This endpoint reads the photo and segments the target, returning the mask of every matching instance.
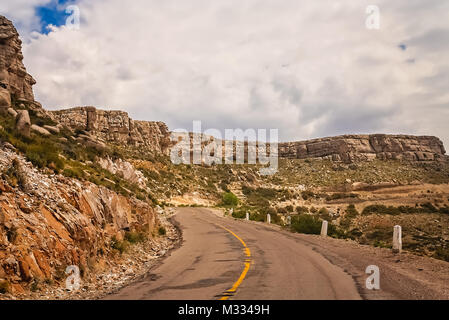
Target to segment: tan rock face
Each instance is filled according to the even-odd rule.
[[[11,95],[13,97],[19,100],[34,101],[34,97],[32,87],[36,82],[31,75],[28,74],[22,61],[23,57],[21,50],[21,45],[22,43],[16,30],[12,22],[3,16],[0,16],[0,87],[7,90]]]
[[[279,157],[303,159],[308,158],[322,158],[337,161],[350,162],[358,160],[367,160],[375,158],[384,159],[401,159],[413,161],[432,161],[443,159],[445,154],[445,150],[442,142],[438,137],[427,136],[393,135],[377,134],[372,135],[348,135],[336,137],[323,138],[299,142],[279,143]]]
[[[71,109],[55,111],[51,111],[52,117],[60,123],[74,130],[86,130],[91,135],[110,143],[123,145],[144,146],[150,150],[162,153],[167,154],[170,143],[169,131],[167,126],[162,122],[137,121],[130,118],[126,112],[120,111],[111,111],[99,110],[94,107],[77,107]]]

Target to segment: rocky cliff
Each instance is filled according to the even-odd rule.
[[[99,110],[94,107],[77,107],[69,109],[50,112],[55,120],[61,124],[66,126],[73,130],[85,130],[91,135],[113,144],[137,146],[143,146],[149,150],[167,154],[170,143],[169,130],[165,123],[161,122],[143,121],[132,120],[125,111],[111,111]]]
[[[34,97],[32,87],[36,82],[31,75],[28,74],[22,61],[23,57],[21,50],[21,41],[17,32],[12,22],[3,16],[0,16],[0,99],[0,106],[4,105],[6,101],[11,99],[22,100],[30,102],[34,102]]]
[[[378,134],[372,135],[348,135],[316,139],[307,141],[283,143],[279,144],[279,153],[280,157],[301,159],[310,158],[318,158],[329,159],[335,161],[349,162],[361,160],[367,160],[376,158],[385,160],[390,159],[400,159],[412,161],[433,161],[443,159],[446,151],[441,140],[437,137],[429,136],[393,135]]]

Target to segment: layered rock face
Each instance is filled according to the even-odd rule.
[[[99,110],[94,107],[77,107],[69,109],[50,112],[55,120],[73,130],[83,130],[87,131],[92,135],[105,141],[110,143],[122,145],[143,146],[148,150],[167,154],[170,143],[169,130],[165,123],[161,122],[140,121],[132,120],[125,111],[111,111]]]
[[[12,22],[3,16],[0,16],[0,96],[4,96],[8,93],[14,98],[18,100],[24,100],[30,102],[34,102],[34,97],[32,87],[36,82],[31,75],[28,74],[22,61],[23,57],[21,50],[21,41],[17,32]]]
[[[432,161],[444,159],[445,151],[442,141],[438,137],[428,136],[392,135],[376,134],[372,135],[347,135],[335,137],[323,138],[299,142],[279,143],[279,157],[302,159],[309,158],[320,158],[346,162],[375,159],[376,158],[385,160],[390,159],[400,159],[412,161]]]

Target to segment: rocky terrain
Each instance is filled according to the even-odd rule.
[[[259,175],[260,165],[173,165],[168,156],[171,148],[170,131],[164,123],[132,120],[126,112],[101,110],[94,107],[79,107],[56,111],[46,111],[34,98],[32,88],[35,81],[26,71],[22,62],[21,45],[17,32],[10,21],[0,15],[0,298],[93,298],[115,289],[142,274],[161,256],[178,244],[179,234],[166,216],[172,206],[221,206],[236,218],[243,218],[248,211],[252,220],[264,221],[269,213],[274,223],[293,231],[301,231],[296,222],[308,215],[313,228],[324,220],[331,222],[331,236],[380,247],[391,247],[392,225],[399,223],[404,226],[404,247],[411,252],[444,260],[449,260],[449,240],[447,231],[449,226],[449,165],[442,142],[437,137],[393,135],[352,135],[279,144],[279,172],[271,177]],[[74,264],[80,268],[83,286],[76,294],[65,291],[66,267]]]

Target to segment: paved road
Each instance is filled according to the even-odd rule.
[[[183,235],[183,245],[175,250],[145,278],[107,297],[107,299],[172,299],[176,300],[191,299],[207,300],[212,299],[247,299],[251,300],[270,299],[360,299],[354,280],[340,268],[332,264],[309,246],[286,234],[264,225],[220,217],[206,209],[192,208],[180,208],[174,218],[181,227]]]

